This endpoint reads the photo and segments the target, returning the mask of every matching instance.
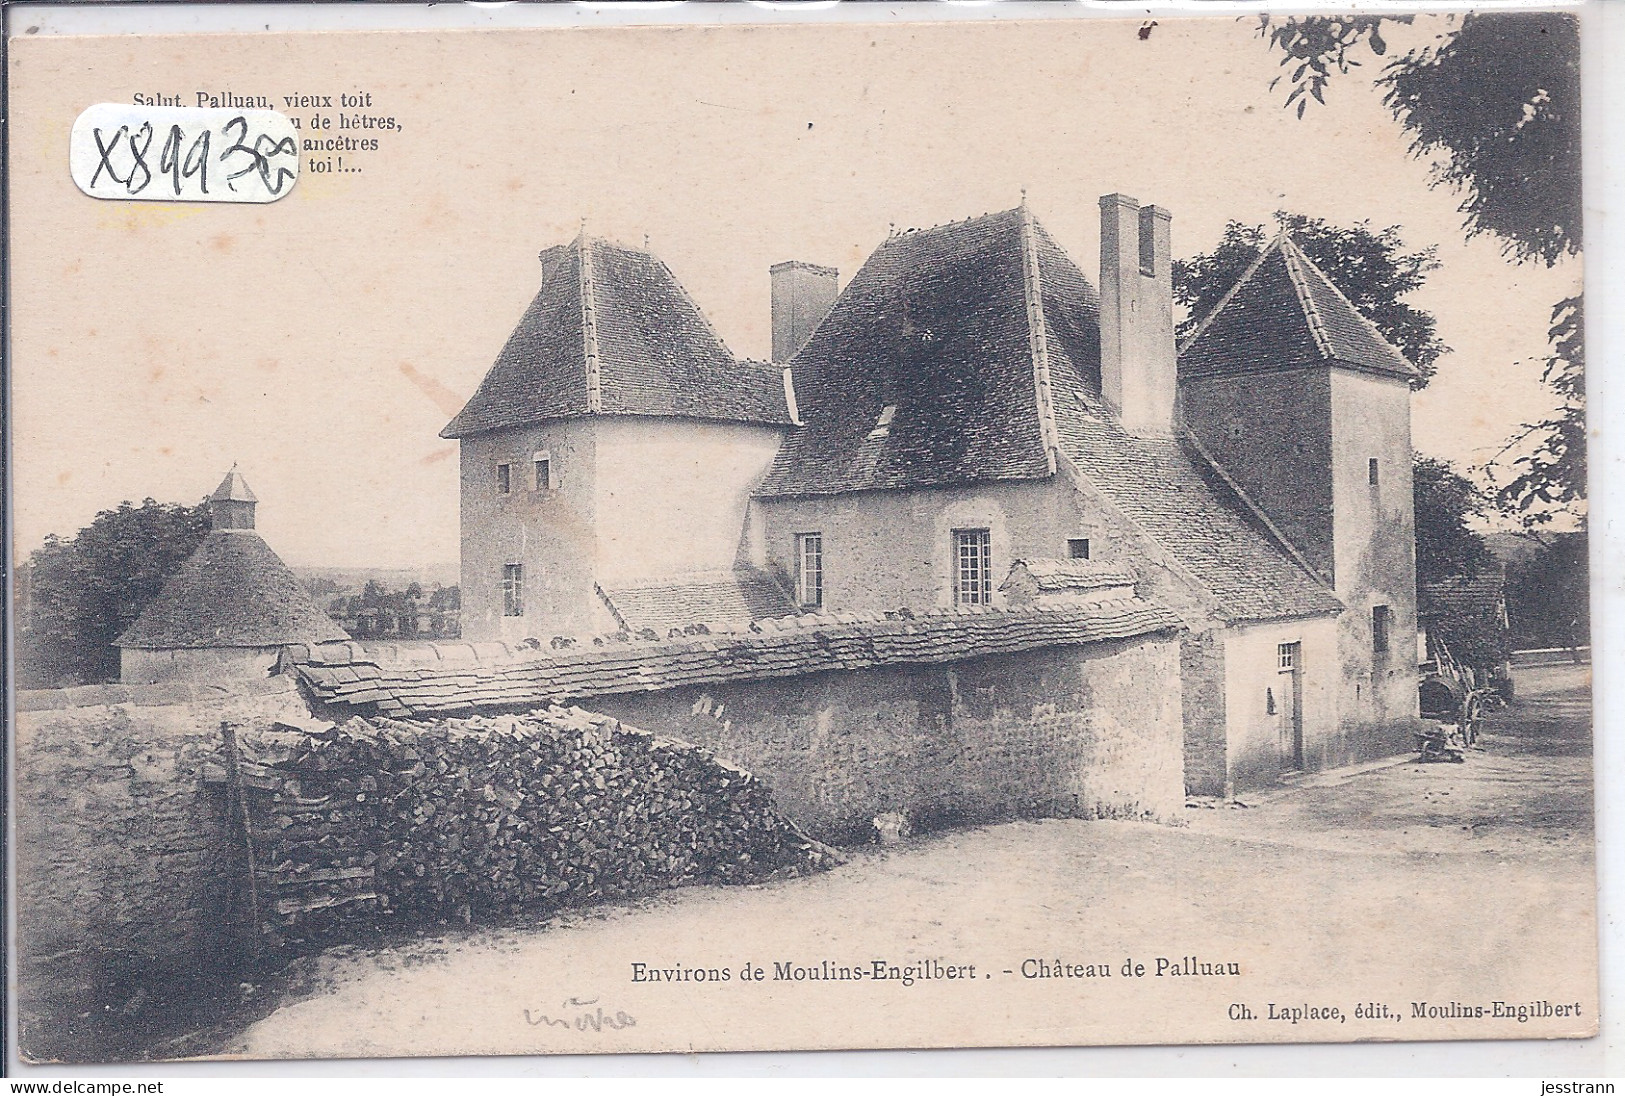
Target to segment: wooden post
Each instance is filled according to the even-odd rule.
[[[220,727],[223,741],[227,772],[229,807],[240,830],[247,874],[248,913],[247,958],[256,964],[261,956],[261,939],[260,906],[258,892],[258,871],[247,802],[244,793],[235,725],[229,721],[222,721]]]

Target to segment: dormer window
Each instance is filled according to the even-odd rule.
[[[882,410],[874,428],[870,432],[868,437],[872,439],[883,438],[889,436],[889,429],[897,410],[896,405],[885,405]]]
[[[507,495],[511,493],[512,484],[511,465],[507,463],[501,463],[496,466],[496,483],[498,495]]]
[[[534,491],[547,491],[553,489],[550,452],[546,450],[534,452],[533,459],[534,481]]]

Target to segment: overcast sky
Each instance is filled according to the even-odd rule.
[[[1142,41],[1131,23],[1088,21],[1043,24],[293,36],[240,39],[16,39],[13,54],[13,366],[16,551],[25,555],[48,533],[69,534],[122,498],[196,502],[236,461],[261,499],[260,530],[289,563],[387,567],[453,563],[457,555],[456,447],[436,434],[477,384],[538,286],[537,251],[572,237],[584,217],[592,233],[650,247],[670,265],[738,354],[768,355],[768,266],[789,257],[838,266],[844,282],[892,227],[926,226],[1016,205],[1024,185],[1035,214],[1092,278],[1098,261],[1097,196],[1116,190],[1171,208],[1176,255],[1211,249],[1228,218],[1260,223],[1282,208],[1345,223],[1399,224],[1410,247],[1437,245],[1443,266],[1411,302],[1434,313],[1450,353],[1414,407],[1417,448],[1465,464],[1481,463],[1521,421],[1543,414],[1553,401],[1538,381],[1551,305],[1577,288],[1579,262],[1551,269],[1503,261],[1493,240],[1463,241],[1455,194],[1435,188],[1369,84],[1370,66],[1334,83],[1328,101],[1298,121],[1268,84],[1280,69],[1246,20],[1164,20]],[[197,88],[270,95],[364,91],[403,127],[353,174],[303,177],[289,197],[268,207],[104,203],[79,194],[67,174],[67,131],[87,104]],[[1433,36],[1441,26],[1426,20],[1391,39],[1397,47]]]

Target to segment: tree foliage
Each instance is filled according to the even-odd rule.
[[[1548,336],[1553,352],[1546,358],[1542,378],[1562,402],[1556,412],[1539,422],[1525,423],[1487,468],[1492,477],[1511,476],[1496,492],[1496,505],[1529,528],[1547,525],[1560,513],[1579,518],[1583,525],[1585,514],[1587,455],[1585,416],[1584,311],[1582,297],[1570,297],[1555,306]]]
[[[1468,665],[1485,668],[1498,666],[1511,651],[1510,636],[1495,605],[1477,598],[1434,597],[1434,591],[1456,582],[1467,582],[1492,575],[1498,565],[1483,536],[1471,528],[1470,521],[1486,512],[1488,500],[1481,490],[1446,461],[1417,454],[1413,468],[1418,609],[1431,634],[1444,641],[1455,658]]]
[[[1588,537],[1584,532],[1544,535],[1537,550],[1525,559],[1508,564],[1508,611],[1515,639],[1520,646],[1547,647],[1575,647],[1589,642],[1589,588]]]
[[[1551,265],[1583,248],[1578,20],[1567,12],[1483,12],[1454,17],[1432,44],[1386,61],[1375,81],[1386,104],[1409,135],[1411,153],[1434,160],[1434,180],[1460,193],[1465,234],[1495,236],[1508,258]],[[1508,444],[1513,475],[1496,500],[1530,527],[1548,523],[1561,510],[1584,513],[1586,456],[1584,418],[1583,307],[1578,296],[1557,303],[1550,338],[1554,348],[1543,377],[1563,401],[1556,415],[1523,427]],[[1411,16],[1261,16],[1260,34],[1283,53],[1282,63],[1293,87],[1288,98],[1302,118],[1310,98],[1322,102],[1331,76],[1358,67],[1362,42],[1378,58],[1387,54],[1382,22],[1411,23]]]
[[[427,617],[427,634],[439,638],[457,634],[458,627],[455,614],[460,608],[460,592],[457,586],[446,587],[436,583],[432,590],[425,590],[421,583],[413,581],[403,590],[396,590],[375,579],[368,579],[359,594],[337,596],[328,601],[327,614],[359,638],[412,637],[423,632],[422,619]]]
[[[1573,14],[1560,12],[1493,12],[1464,14],[1432,44],[1386,61],[1375,79],[1388,108],[1409,134],[1411,153],[1432,158],[1435,179],[1460,193],[1466,235],[1494,235],[1511,258],[1552,263],[1581,249],[1579,24]],[[1302,117],[1311,98],[1322,103],[1332,76],[1360,66],[1361,43],[1377,58],[1388,54],[1381,24],[1413,22],[1409,16],[1265,16],[1261,16],[1260,34],[1283,54],[1281,63],[1292,86],[1286,102]]]
[[[1479,488],[1445,461],[1418,454],[1414,461],[1413,478],[1416,543],[1416,572],[1419,587],[1456,577],[1474,577],[1483,569],[1493,566],[1494,560],[1483,536],[1469,527],[1470,520],[1483,514],[1489,502]]]
[[[210,522],[206,505],[160,504],[149,498],[137,506],[127,501],[114,510],[103,511],[72,539],[51,536],[29,559],[27,612],[19,615],[19,673],[27,685],[73,684],[117,679],[120,655],[112,642],[136,619],[209,532]]]
[[[1449,350],[1437,334],[1435,317],[1404,302],[1403,298],[1423,285],[1428,274],[1439,266],[1434,248],[1407,252],[1397,225],[1376,231],[1365,221],[1345,228],[1299,213],[1276,212],[1276,220],[1319,268],[1331,278],[1350,300],[1420,372],[1414,387],[1424,387],[1435,371],[1437,359]],[[1239,280],[1270,241],[1267,228],[1230,221],[1213,251],[1174,263],[1174,298],[1190,311],[1179,333],[1186,336]]]

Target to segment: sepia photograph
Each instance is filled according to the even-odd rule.
[[[1582,261],[1580,18],[1574,9],[1485,11],[1129,18],[888,18],[647,26],[85,35],[8,30],[11,748],[17,1033],[24,1063],[1590,1038],[1600,1030]]]

